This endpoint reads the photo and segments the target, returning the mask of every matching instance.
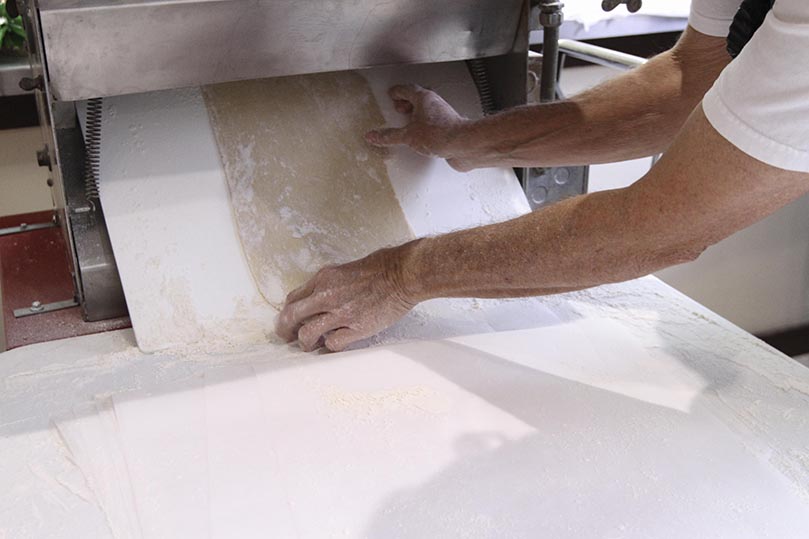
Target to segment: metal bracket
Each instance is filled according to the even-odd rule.
[[[0,229],[0,236],[10,235],[20,233],[36,230],[56,227],[57,226],[56,222],[52,221],[51,222],[30,224],[26,223],[22,223],[18,226],[5,228]]]
[[[78,302],[74,299],[73,299],[44,304],[38,301],[32,302],[31,306],[24,308],[14,310],[13,313],[15,318],[19,318],[61,310],[78,306]]]
[[[534,210],[538,209],[570,197],[586,193],[588,189],[588,181],[589,169],[585,166],[569,166],[565,167],[539,168],[533,167],[523,169],[521,177],[523,187],[530,206]],[[533,79],[541,78],[538,73],[544,73],[542,63],[546,58],[535,54],[529,54],[528,65]],[[528,92],[528,103],[534,103],[541,101],[540,90],[535,82]]]
[[[534,168],[527,168],[523,180],[525,192],[532,210],[538,209],[573,196],[579,195],[588,192],[589,166],[572,166],[570,167]]]

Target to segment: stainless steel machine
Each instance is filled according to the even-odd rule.
[[[87,322],[125,315],[126,306],[98,195],[98,168],[100,158],[100,99],[110,96],[248,79],[364,68],[383,65],[467,61],[480,94],[483,111],[488,113],[525,103],[528,85],[529,30],[543,23],[554,45],[553,29],[561,23],[561,2],[545,0],[400,0],[381,2],[360,0],[12,0],[11,4],[24,16],[33,73],[20,86],[36,94],[45,144],[39,162],[51,168],[58,223],[69,247],[76,298]],[[531,169],[520,172],[524,184],[558,186],[556,195],[533,201],[537,205],[586,188],[586,171],[577,183],[555,181],[553,171]],[[554,98],[556,49],[551,45],[553,66],[543,68],[542,100]],[[82,136],[76,104],[87,101],[86,136]]]

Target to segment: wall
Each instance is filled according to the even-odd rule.
[[[0,130],[0,216],[47,210],[53,206],[50,191],[46,183],[48,176],[47,168],[39,167],[36,162],[36,151],[44,145],[39,127],[18,129]]]

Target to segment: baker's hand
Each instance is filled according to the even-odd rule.
[[[422,155],[441,157],[447,160],[452,167],[460,171],[467,171],[476,167],[472,155],[464,155],[467,153],[461,145],[461,131],[463,127],[469,125],[470,121],[457,113],[447,102],[434,92],[416,85],[399,85],[391,88],[389,93],[398,112],[408,115],[410,120],[407,126],[400,128],[384,128],[368,132],[365,137],[368,142],[377,146],[405,145]]]
[[[311,351],[323,346],[332,351],[340,351],[355,342],[374,335],[391,325],[407,313],[416,303],[405,290],[402,263],[403,252],[407,247],[380,250],[362,259],[344,265],[323,268],[306,284],[289,294],[277,321],[276,333],[289,343],[297,338],[303,351]]]

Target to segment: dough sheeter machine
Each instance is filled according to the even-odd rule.
[[[557,62],[541,63],[541,56],[529,51],[529,30],[545,27],[545,49],[555,58],[558,50],[596,61],[606,53],[598,48],[582,52],[575,42],[558,41],[558,27],[563,20],[560,1],[488,0],[482,2],[409,0],[381,3],[362,0],[331,2],[320,0],[297,1],[87,0],[18,0],[8,5],[22,14],[28,34],[32,74],[20,82],[22,87],[35,93],[45,145],[38,155],[39,163],[51,169],[55,217],[69,251],[70,272],[74,282],[74,298],[43,305],[38,301],[14,310],[21,317],[79,305],[85,322],[105,320],[126,316],[127,308],[99,197],[99,164],[101,160],[101,101],[106,97],[240,80],[364,68],[375,66],[466,61],[480,96],[481,106],[485,114],[522,104],[529,100],[551,100],[556,96]],[[534,208],[587,190],[587,167],[569,167],[562,169],[525,169],[516,171]],[[86,137],[82,135],[77,106],[86,103]],[[613,65],[634,65],[623,58]]]
[[[809,517],[808,375],[804,368],[653,277],[568,294],[515,301],[448,300],[418,305],[404,329],[379,346],[327,356],[305,354],[296,347],[270,342],[237,351],[190,347],[145,353],[136,332],[125,330],[17,347],[0,360],[0,507],[4,507],[0,536],[27,537],[453,537],[464,534],[485,537],[804,537]],[[98,200],[95,166],[106,163],[97,143],[98,100],[164,98],[158,91],[229,81],[393,65],[466,61],[485,112],[556,96],[555,63],[537,66],[527,36],[532,25],[545,25],[562,52],[625,68],[639,61],[554,39],[559,3],[506,0],[392,1],[103,1],[45,0],[18,2],[30,33],[34,73],[24,84],[36,92],[48,149],[39,155],[52,169],[58,223],[69,247],[77,299],[88,321],[117,316],[127,310],[120,288],[139,249],[118,250],[119,272],[111,248],[123,208],[160,209],[138,212],[145,222],[169,215],[157,189],[147,205],[109,197],[113,177]],[[536,185],[582,190],[584,182],[558,183],[550,171],[521,171],[526,194],[538,204]],[[199,212],[183,229],[198,230],[233,219],[222,190],[223,215]],[[163,124],[176,126],[185,108],[142,108]],[[109,148],[126,141],[128,120],[118,106],[118,131],[104,129]],[[173,196],[192,197],[201,187],[197,168]],[[135,224],[127,228],[147,242],[162,241]],[[179,255],[149,277],[190,261]],[[528,66],[544,74],[537,89]],[[217,288],[204,280],[195,297]],[[529,210],[518,185],[510,189]],[[154,136],[150,152],[167,139]],[[160,306],[134,296],[151,311]]]

